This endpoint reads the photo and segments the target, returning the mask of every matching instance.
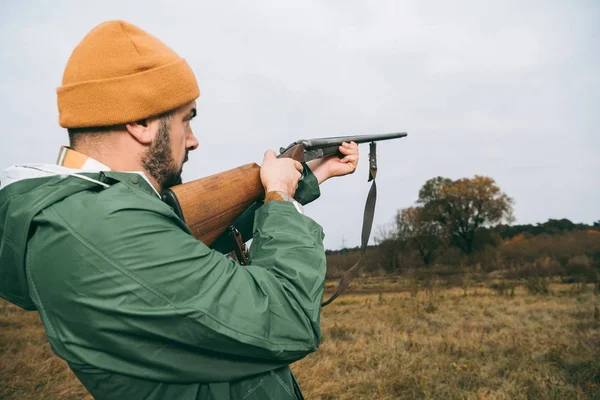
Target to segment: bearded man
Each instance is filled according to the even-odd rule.
[[[277,158],[272,150],[265,153],[260,175],[266,195],[253,220],[252,264],[243,266],[195,239],[175,211],[160,199],[163,190],[181,182],[182,167],[188,156],[199,145],[191,126],[200,92],[194,75],[187,62],[154,36],[125,21],[108,21],[92,29],[74,50],[66,66],[61,87],[57,89],[60,126],[68,129],[70,144],[60,149],[57,165],[31,164],[17,165],[4,170],[0,177],[0,238],[0,296],[25,309],[39,311],[51,349],[64,360],[96,399],[297,399],[303,397],[288,365],[318,349],[320,336],[320,311],[326,267],[322,227],[287,200],[293,198],[305,204],[319,197],[319,184],[331,177],[353,173],[358,161],[358,147],[352,142],[339,147],[344,158],[334,156],[309,165]]]

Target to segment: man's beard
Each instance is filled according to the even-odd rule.
[[[172,155],[171,148],[171,144],[169,132],[169,118],[162,118],[160,121],[158,135],[142,158],[143,165],[152,178],[158,183],[161,192],[166,189],[182,183],[182,166],[178,167]],[[184,164],[188,158],[188,153],[186,150]]]

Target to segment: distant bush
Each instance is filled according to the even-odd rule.
[[[511,279],[527,279],[537,277],[542,277],[561,276],[565,275],[565,271],[558,261],[550,257],[547,256],[535,259],[530,263],[524,263],[516,267],[512,267],[506,276]]]
[[[336,323],[333,327],[329,329],[328,334],[329,338],[332,340],[347,341],[352,340],[352,335],[355,334],[356,330],[355,328],[350,328],[345,326],[341,326]]]
[[[584,255],[579,255],[573,257],[568,260],[566,268],[566,272],[569,277],[573,282],[582,283],[593,283],[597,282],[598,278],[598,271],[594,267],[592,262],[588,256]]]
[[[540,277],[531,277],[526,280],[525,285],[527,289],[531,294],[536,295],[546,295],[550,293],[549,286],[550,282],[550,278]]]
[[[525,281],[534,278],[561,277],[563,282],[582,284],[595,283],[600,289],[600,231],[590,229],[584,230],[563,231],[552,235],[545,233],[533,235],[526,232],[505,241],[497,247],[488,245],[480,251],[470,255],[461,254],[456,248],[448,247],[441,250],[433,265],[424,265],[421,258],[414,249],[407,247],[399,248],[396,270],[389,268],[389,248],[369,247],[362,265],[361,276],[379,276],[393,274],[402,274],[418,282],[437,280],[442,286],[464,286],[465,282],[478,283],[488,282],[490,278]],[[327,279],[337,279],[360,258],[360,250],[357,248],[340,251],[327,251]],[[495,271],[502,272],[497,276],[491,276]],[[503,290],[499,287],[492,290]]]
[[[352,249],[345,249],[338,251],[326,251],[327,261],[327,268],[326,279],[339,279],[346,270],[350,268],[359,260],[361,253],[359,248]],[[368,248],[361,264],[361,274],[373,276],[373,275],[381,275],[381,269],[379,263],[378,249],[375,247]]]
[[[501,247],[500,252],[502,258],[507,265],[512,266],[517,266],[532,263],[541,258],[547,257],[557,262],[562,266],[566,266],[569,261],[574,257],[579,256],[584,256],[588,257],[591,266],[598,269],[600,265],[600,232],[594,231],[575,231],[562,234],[553,235],[543,234],[526,239],[516,240],[507,242]]]
[[[501,280],[500,282],[494,282],[490,284],[490,288],[496,292],[498,296],[511,297],[515,297],[515,289],[516,285],[514,281]]]
[[[600,233],[593,231],[576,231],[557,235],[549,235],[543,234],[528,238],[521,237],[507,243],[501,247],[499,251],[508,271],[507,277],[514,279],[527,279],[537,277],[544,277],[561,276],[566,283],[594,283],[598,281],[598,274],[600,270]]]

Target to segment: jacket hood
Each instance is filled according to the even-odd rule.
[[[107,183],[100,181],[102,173],[73,169],[51,164],[26,164],[15,165],[0,172],[0,297],[5,299],[27,310],[35,310],[36,308],[29,294],[26,271],[25,258],[27,243],[33,231],[32,220],[40,211],[65,198],[79,192],[100,187],[109,187]]]

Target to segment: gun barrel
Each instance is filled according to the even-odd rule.
[[[381,141],[405,137],[408,133],[401,133],[373,134],[362,135],[331,137],[327,138],[309,139],[295,142],[299,144],[302,143],[306,150],[311,150],[338,145],[339,145],[343,142],[350,142],[352,141],[358,144],[376,141]]]

